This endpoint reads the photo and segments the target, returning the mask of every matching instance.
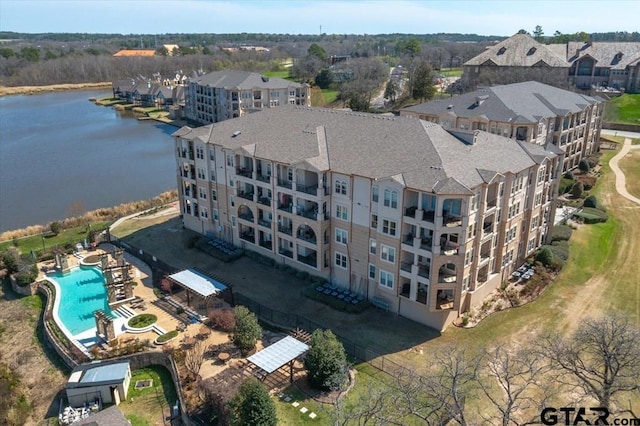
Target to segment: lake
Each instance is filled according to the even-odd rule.
[[[148,199],[176,187],[176,169],[173,142],[170,136],[178,128],[152,121],[138,121],[131,112],[119,112],[109,107],[98,106],[87,99],[111,96],[110,89],[102,90],[56,92],[47,94],[0,97],[0,232],[38,224],[43,224],[102,207],[110,207],[126,202]]]

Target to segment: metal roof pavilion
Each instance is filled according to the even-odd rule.
[[[206,298],[216,295],[228,287],[214,279],[192,269],[187,269],[171,275],[168,278],[172,280],[177,284],[200,295],[201,297]]]
[[[272,373],[288,363],[292,361],[309,350],[309,346],[291,336],[286,337],[271,345],[246,359],[269,374]]]

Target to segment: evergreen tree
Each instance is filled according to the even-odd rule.
[[[262,331],[256,316],[247,308],[243,306],[238,306],[234,308],[236,323],[232,339],[234,343],[241,351],[245,352],[254,348],[258,339],[262,336]]]
[[[233,426],[273,426],[277,425],[277,418],[275,405],[266,388],[255,377],[249,377],[241,386],[237,393],[229,403],[229,424]]]
[[[307,353],[304,361],[305,367],[308,371],[308,379],[310,384],[315,387],[324,390],[332,390],[341,389],[347,379],[347,375],[349,367],[347,361],[343,345],[339,342],[334,334],[329,330],[316,330],[312,335],[310,349]]]

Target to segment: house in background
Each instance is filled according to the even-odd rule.
[[[155,50],[149,49],[124,49],[117,52],[112,56],[117,57],[150,57],[155,56]]]
[[[131,377],[131,373],[130,366],[128,361],[109,362],[105,361],[101,362],[95,362],[76,366],[72,372],[65,387],[67,397],[69,405],[76,407],[83,406],[86,402],[91,404],[98,402],[99,407],[105,404],[113,404],[118,405],[122,400],[126,400],[128,390]]]
[[[310,85],[297,83],[279,78],[263,76],[257,73],[233,70],[222,70],[190,78],[186,89],[185,112],[185,117],[199,124],[209,124],[240,116],[263,109],[289,105],[310,106]]]
[[[527,34],[516,34],[507,39],[488,48],[480,54],[464,63],[462,81],[468,88],[480,85],[507,84],[532,80],[563,88],[571,88],[588,89],[602,87],[610,87],[630,92],[640,92],[640,42],[570,42],[566,44],[541,44]]]
[[[451,130],[411,117],[393,117],[287,105],[196,128],[184,127],[174,133],[180,210],[185,228],[252,250],[283,264],[308,272],[412,320],[442,330],[465,311],[479,304],[551,236],[563,151],[476,130]]]
[[[537,82],[527,82],[483,88],[455,97],[432,101],[403,109],[399,114],[413,116],[420,119],[440,124],[445,128],[466,131],[481,130],[500,135],[518,141],[522,141],[546,147],[552,145],[560,149],[565,153],[563,171],[574,169],[583,158],[598,151],[604,104],[602,100]]]

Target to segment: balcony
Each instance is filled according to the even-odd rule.
[[[446,227],[454,227],[461,226],[462,224],[462,218],[463,217],[454,215],[448,214],[447,214],[443,216],[443,225]]]
[[[297,184],[296,187],[297,191],[316,196],[317,195],[318,185],[307,185]]]
[[[258,245],[269,250],[272,250],[273,245],[273,241],[271,240],[266,241],[264,240],[260,240]]]
[[[287,226],[279,225],[278,226],[278,231],[280,232],[291,236],[292,234],[292,225]]]
[[[252,178],[253,174],[252,170],[245,168],[237,168],[236,171],[236,175],[243,176],[243,177]]]
[[[410,296],[410,292],[411,284],[408,282],[406,282],[401,285],[400,297],[401,296],[407,298],[411,297]]]
[[[456,243],[447,242],[441,246],[441,254],[447,256],[459,255],[459,245],[455,244]]]
[[[310,210],[298,209],[296,215],[301,216],[315,221],[319,219],[319,216],[317,210],[315,209]]]
[[[401,270],[407,272],[411,273],[412,269],[412,262],[401,262],[400,267]]]
[[[281,210],[290,213],[292,213],[292,204],[285,205],[281,204],[278,206],[278,210]]]
[[[298,255],[298,261],[304,264],[311,266],[315,268],[317,267],[317,260],[316,255],[317,254],[313,253],[311,254],[306,256]]]
[[[405,216],[412,218],[415,218],[415,215],[417,210],[417,206],[410,206],[412,207],[407,207],[405,210]]]
[[[246,231],[241,233],[239,237],[240,237],[240,239],[253,243],[255,243],[255,235],[253,231],[253,230],[249,231]]]
[[[428,251],[432,251],[432,238],[426,237],[427,238],[424,237],[420,239],[420,248]]]
[[[418,276],[429,279],[430,277],[430,265],[420,264],[418,266]]]
[[[238,197],[251,201],[253,201],[254,193],[255,192],[249,192],[241,191],[238,193]]]
[[[254,219],[252,214],[248,213],[242,213],[238,215],[238,218],[247,221],[254,223],[253,222]]]
[[[271,228],[272,222],[271,220],[267,220],[263,218],[260,218],[259,217],[258,222],[259,225],[267,228]]]
[[[315,245],[317,242],[317,238],[315,233],[312,228],[306,225],[302,225],[298,230],[296,235],[298,239],[311,243]]]
[[[256,177],[257,180],[262,182],[269,183],[271,182],[271,177],[266,175],[258,174]]]
[[[404,236],[402,240],[402,243],[413,247],[414,241],[414,235],[411,233],[409,233]]]
[[[288,249],[283,247],[279,247],[278,252],[279,254],[293,259],[293,253],[292,251]]]
[[[440,268],[439,273],[439,278],[438,282],[441,283],[455,283],[456,281],[456,272],[454,269],[444,268]]]
[[[287,180],[279,179],[277,181],[277,185],[285,188],[292,189],[292,182]]]
[[[487,210],[491,209],[497,206],[497,198],[493,198],[493,199],[487,201]]]
[[[423,211],[422,220],[427,222],[434,223],[435,219],[435,212],[433,211]]]
[[[257,201],[260,204],[271,207],[271,198],[262,196],[264,197],[259,197]]]

